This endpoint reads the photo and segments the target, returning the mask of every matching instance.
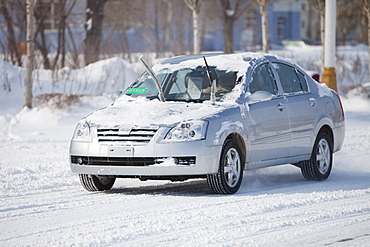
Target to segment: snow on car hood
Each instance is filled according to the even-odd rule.
[[[97,111],[86,117],[91,126],[112,126],[143,127],[169,125],[173,125],[183,121],[197,119],[203,119],[209,116],[216,114],[224,109],[232,106],[232,104],[226,103],[218,103],[214,106],[208,101],[201,103],[171,102],[161,102],[157,100],[151,100],[141,97],[134,99],[131,97],[123,95],[110,106],[106,108]]]

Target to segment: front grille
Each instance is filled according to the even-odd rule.
[[[97,130],[98,141],[101,143],[127,144],[144,145],[150,142],[150,141],[155,134],[157,130],[158,129],[152,129],[148,128],[144,129],[135,129],[123,130],[116,128],[101,128]]]
[[[151,157],[98,157],[76,156],[71,156],[71,163],[83,165],[87,165],[110,166],[147,166],[151,165],[160,164],[164,162],[167,158],[155,157],[157,158]],[[196,162],[196,157],[190,156],[192,157],[173,157],[175,163],[179,165],[194,165]]]

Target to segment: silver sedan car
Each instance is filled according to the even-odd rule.
[[[305,179],[319,181],[327,179],[332,169],[333,153],[341,149],[345,133],[345,125],[344,114],[338,94],[326,86],[315,81],[299,66],[288,60],[268,54],[243,53],[226,55],[203,55],[174,57],[156,64],[151,68],[142,60],[147,69],[112,105],[88,115],[78,123],[70,144],[71,171],[79,175],[82,186],[89,191],[111,190],[116,178],[137,178],[141,180],[156,179],[178,181],[194,178],[206,178],[210,189],[215,193],[230,194],[237,192],[242,182],[243,170],[286,164],[291,164],[300,168]]]

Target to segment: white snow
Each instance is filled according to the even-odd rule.
[[[22,108],[22,90],[23,70],[0,61],[1,80],[0,101],[0,246],[298,246],[369,246],[370,240],[370,100],[360,95],[350,94],[349,98],[342,98],[346,116],[346,139],[342,150],[335,154],[332,173],[328,180],[321,182],[308,182],[304,180],[298,168],[289,165],[246,171],[239,192],[233,195],[212,195],[205,180],[191,180],[184,182],[151,181],[143,182],[138,180],[118,179],[110,192],[90,193],[81,188],[77,175],[70,172],[68,152],[69,142],[76,124],[83,116],[96,109],[109,105],[112,101],[109,94],[101,94],[97,96],[85,95],[76,103],[60,109],[52,103],[36,106],[31,110]],[[34,89],[35,95],[59,92],[60,86],[53,86],[52,74],[47,71],[38,71],[39,78]],[[96,82],[72,79],[67,87],[76,88],[80,94],[91,93],[90,87],[97,87]],[[94,70],[84,69],[98,76],[108,71],[115,73],[118,67],[113,69],[107,60],[91,65]],[[101,92],[110,93],[117,89],[110,81]],[[77,79],[78,71],[65,69]],[[9,84],[12,90],[7,92],[3,88]],[[81,83],[88,85],[85,92]],[[128,86],[129,77],[123,83]],[[5,82],[4,72],[9,76]]]
[[[118,124],[123,123],[129,127],[135,126],[140,127],[147,127],[151,125],[170,124],[178,123],[185,120],[190,120],[202,118],[209,115],[215,114],[231,104],[225,103],[219,103],[216,105],[212,105],[209,101],[202,104],[178,102],[167,102],[163,103],[158,100],[153,100],[151,101],[143,97],[140,97],[133,100],[132,97],[126,96],[124,95],[117,99],[113,106],[108,107],[105,109],[98,111],[87,117],[87,122],[98,123],[103,126],[108,126],[114,123]]]
[[[89,30],[90,31],[92,27],[92,18],[91,18],[87,20],[86,23],[86,30]]]
[[[331,97],[332,95],[331,91],[327,85],[322,83],[316,85],[318,85],[318,92],[320,97],[328,96]]]
[[[245,75],[245,73],[250,66],[250,62],[245,59],[252,55],[256,58],[263,58],[263,54],[245,53],[240,53],[238,54],[234,54],[230,55],[228,54],[213,56],[206,57],[207,64],[210,66],[216,66],[219,70],[234,71],[238,71],[237,76],[238,77]],[[177,64],[166,63],[164,62],[153,65],[153,70],[157,73],[164,69],[171,71],[179,70],[186,68],[197,68],[200,64],[204,66],[205,62],[203,56],[202,58],[194,59],[182,62]]]

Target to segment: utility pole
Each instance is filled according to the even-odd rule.
[[[26,70],[26,74],[24,82],[24,107],[32,108],[32,100],[33,96],[32,91],[33,86],[32,78],[32,74],[34,67],[34,37],[33,22],[33,18],[34,6],[36,2],[36,0],[27,0],[26,3],[27,25],[26,42],[27,40],[27,55]]]
[[[335,68],[336,60],[336,4],[336,0],[325,0],[325,23],[324,46],[324,70],[322,78],[322,82],[326,84],[330,88],[337,91],[337,85]]]

